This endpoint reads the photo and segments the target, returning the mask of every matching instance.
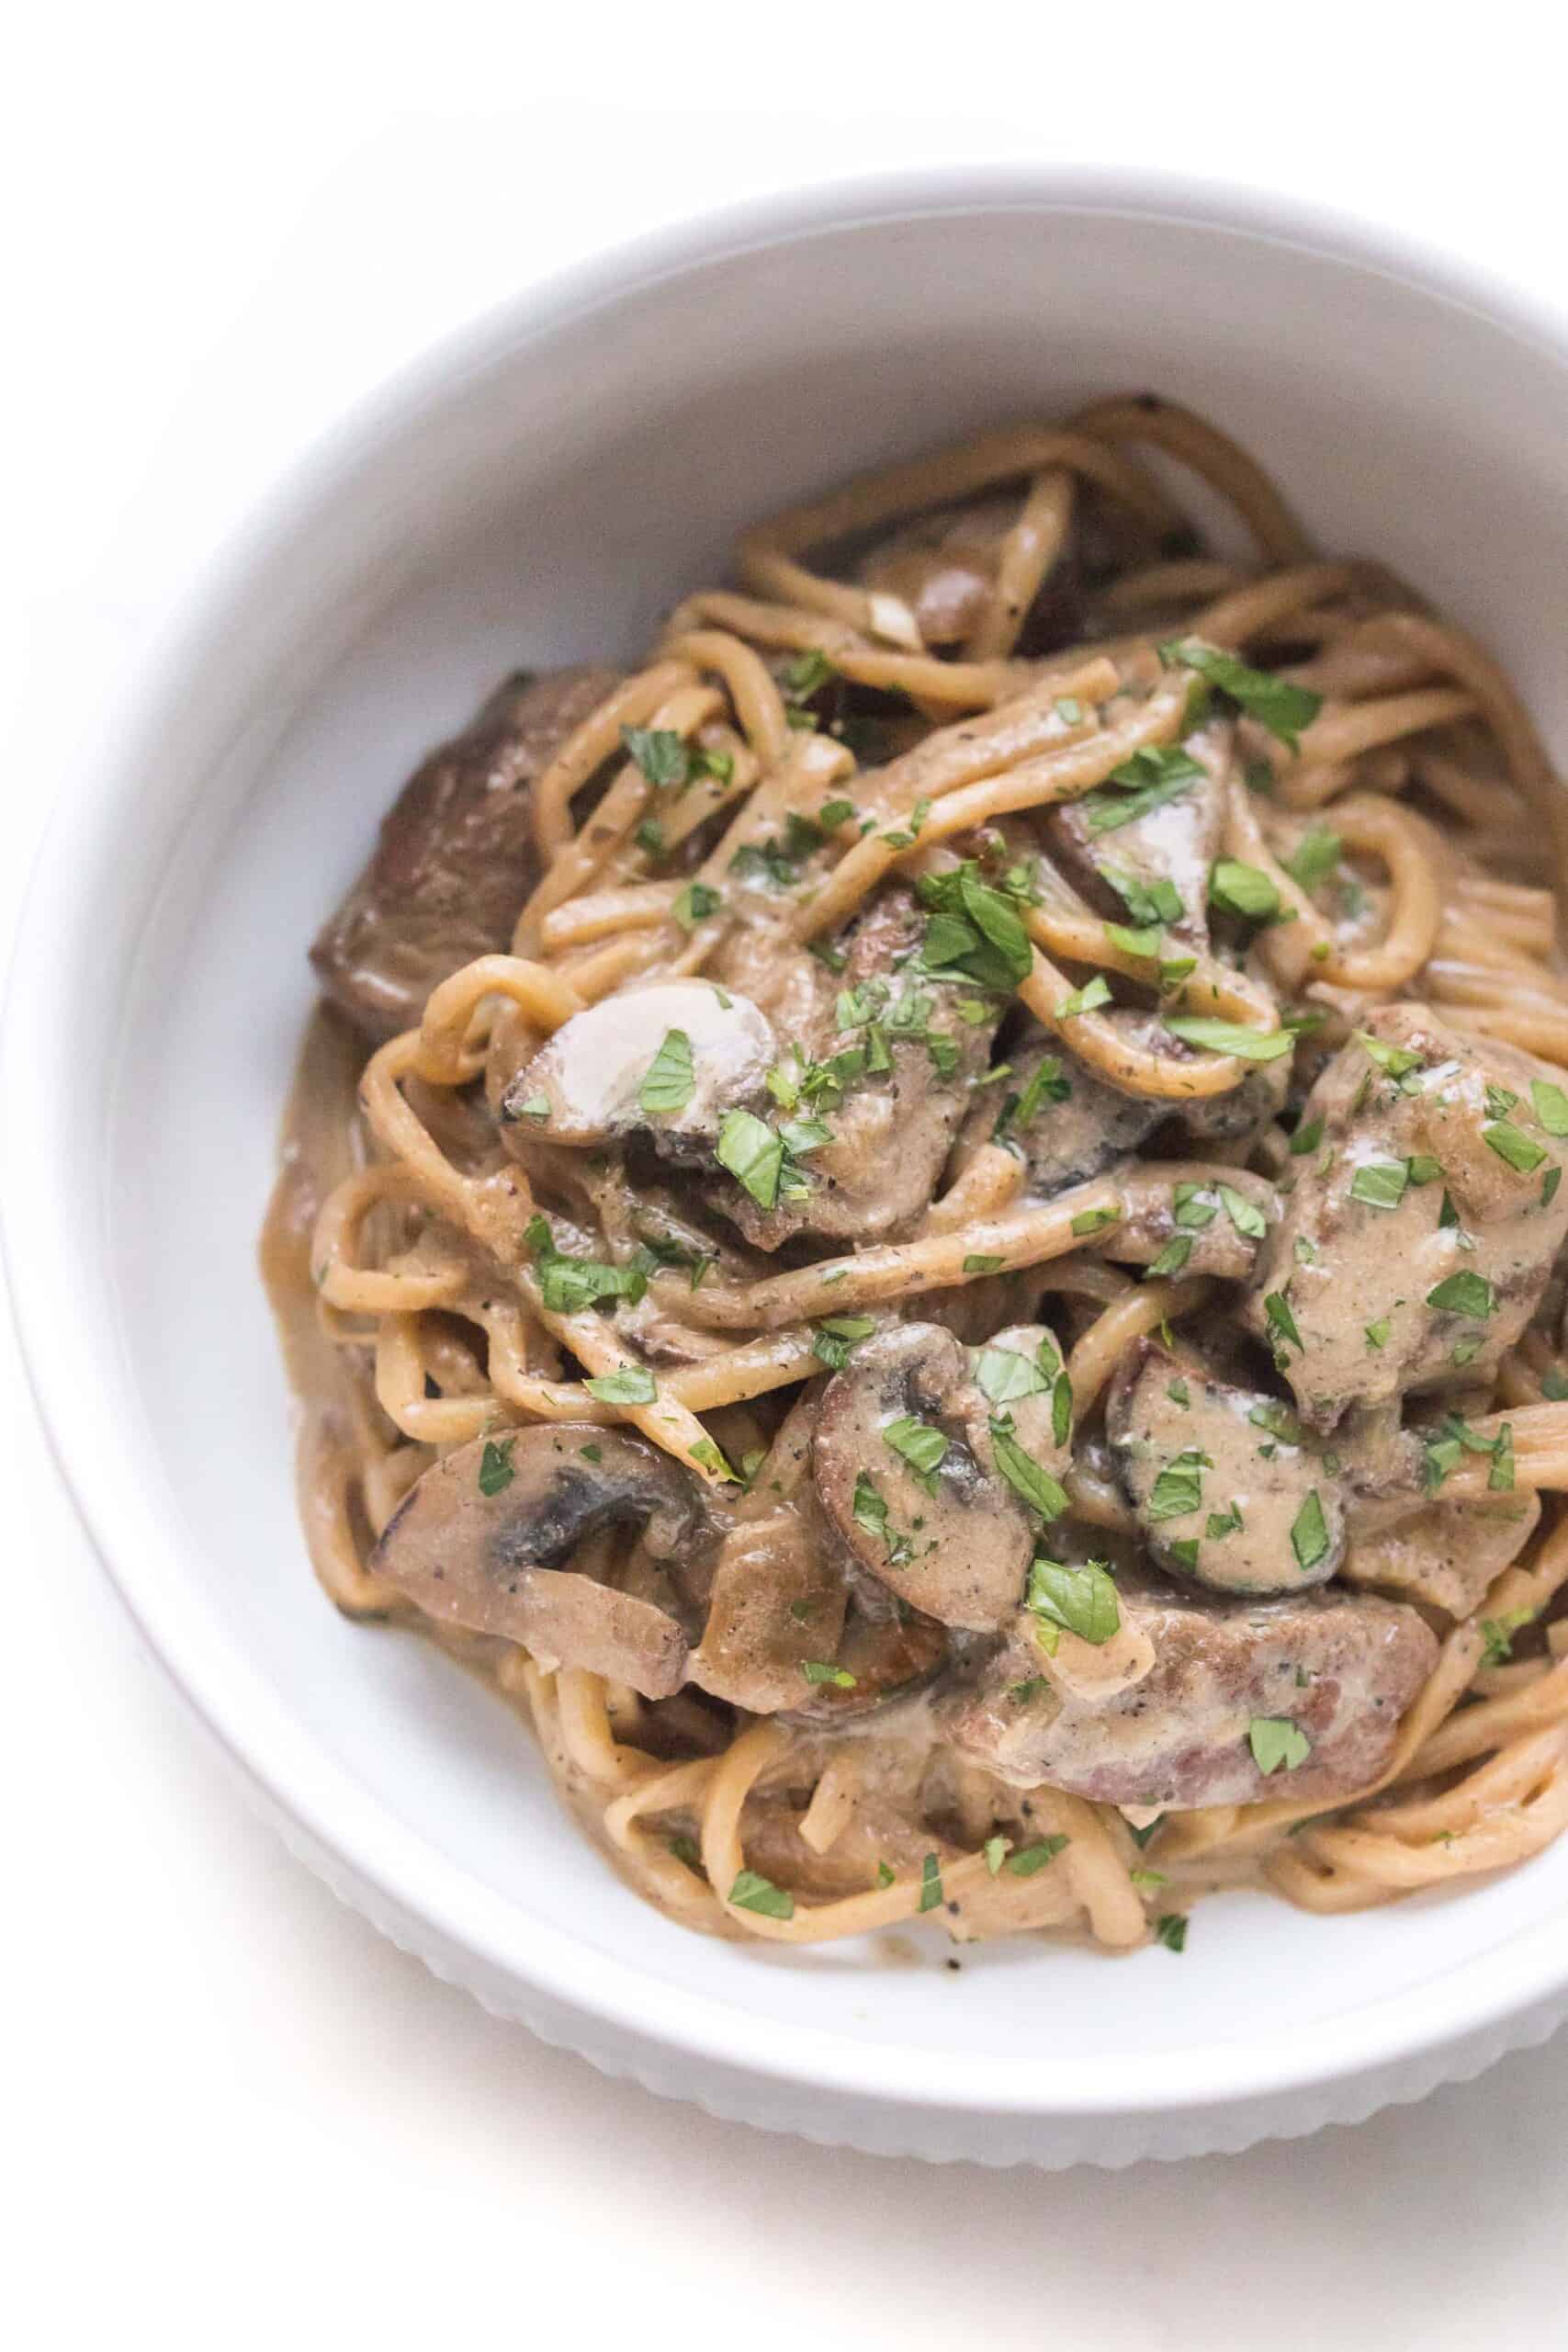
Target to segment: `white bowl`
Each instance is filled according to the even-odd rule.
[[[1183,1959],[1157,1948],[1119,1962],[1014,1939],[942,1965],[945,1944],[782,1953],[690,1937],[640,1905],[559,1813],[523,1725],[496,1700],[418,1640],[340,1621],[309,1574],[291,1496],[289,1407],[254,1258],[280,1108],[310,989],[303,952],[411,764],[512,663],[635,651],[676,591],[713,578],[745,520],[862,466],[1014,414],[1055,415],[1088,394],[1151,385],[1211,413],[1265,458],[1326,546],[1383,555],[1503,649],[1551,738],[1568,738],[1568,687],[1558,620],[1568,507],[1568,344],[1562,322],[1381,234],[1267,200],[1145,179],[1045,171],[943,175],[779,199],[660,237],[526,295],[425,360],[299,465],[200,591],[98,772],[72,779],[45,848],[24,925],[7,1023],[3,1152],[11,1274],[28,1356],[64,1469],[108,1567],[155,1649],[301,1857],[432,1969],[601,2065],[728,2115],[883,2151],[1055,2165],[1232,2148],[1416,2096],[1548,2030],[1568,2007],[1568,1845],[1458,1898],[1324,1919],[1246,1894],[1201,1905]]]

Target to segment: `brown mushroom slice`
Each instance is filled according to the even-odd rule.
[[[1146,1339],[1135,1341],[1120,1364],[1107,1398],[1106,1428],[1120,1484],[1154,1555],[1168,1571],[1226,1594],[1266,1595],[1297,1591],[1327,1581],[1340,1566],[1346,1545],[1346,1512],[1341,1487],[1314,1448],[1292,1439],[1295,1418],[1276,1399],[1209,1375]]]
[[[553,1143],[592,1148],[645,1129],[660,1148],[712,1144],[725,1112],[758,1099],[776,1051],[773,1026],[750,999],[701,979],[663,980],[614,994],[569,1019],[511,1080],[502,1100],[502,1118],[527,1121],[530,1131]]]
[[[755,1713],[770,1713],[798,1706],[814,1683],[810,1669],[835,1660],[848,1601],[844,1580],[825,1557],[822,1547],[793,1508],[738,1526],[727,1539],[717,1566],[702,1643],[691,1658],[691,1679],[714,1695]]]
[[[671,1695],[685,1679],[688,1637],[676,1618],[657,1604],[561,1566],[588,1537],[614,1527],[640,1530],[645,1549],[655,1560],[682,1559],[710,1544],[714,1532],[697,1480],[667,1456],[631,1434],[586,1425],[558,1424],[471,1441],[425,1471],[394,1515],[373,1553],[371,1566],[437,1622],[511,1640],[560,1663],[606,1675],[653,1699]]]
[[[951,1332],[937,1324],[914,1323],[885,1329],[858,1347],[850,1365],[833,1377],[824,1393],[812,1448],[817,1493],[830,1523],[865,1570],[911,1606],[948,1625],[986,1632],[1005,1625],[1020,1602],[1033,1548],[1033,1521],[999,1464],[991,1421],[1010,1408],[992,1405],[972,1374],[966,1351]],[[1006,1457],[1048,1481],[1053,1474],[1012,1436]]]

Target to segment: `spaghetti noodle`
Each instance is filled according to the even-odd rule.
[[[1314,1910],[1348,1910],[1525,1860],[1568,1826],[1568,1363],[1563,1347],[1568,971],[1556,948],[1568,808],[1523,707],[1495,660],[1380,566],[1320,560],[1268,476],[1208,423],[1144,397],[996,433],[863,479],[745,533],[731,586],[687,597],[639,669],[509,686],[403,793],[367,875],[316,950],[328,998],[308,1037],[263,1254],[303,1414],[299,1481],[310,1556],[339,1609],[432,1633],[525,1712],[561,1792],[634,1887],[692,1928],[799,1944],[934,1915],[960,1939],[1026,1930],[1179,1948],[1197,1894],[1247,1879]],[[1191,482],[1233,511],[1243,552],[1211,548],[1186,517]]]

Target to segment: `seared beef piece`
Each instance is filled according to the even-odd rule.
[[[379,1042],[416,1023],[429,990],[469,960],[507,947],[516,916],[540,876],[531,824],[529,788],[570,736],[617,684],[615,673],[601,668],[576,666],[533,679],[522,672],[506,680],[463,733],[431,753],[402,789],[382,824],[378,844],[366,868],[310,951],[321,987],[367,1035]]]
[[[1568,1186],[1554,1187],[1565,1146],[1542,1125],[1531,1085],[1559,1087],[1562,1073],[1514,1048],[1451,1031],[1422,1006],[1400,1003],[1370,1013],[1364,1035],[1343,1046],[1314,1088],[1303,1117],[1314,1147],[1299,1158],[1284,1214],[1262,1244],[1247,1320],[1272,1346],[1308,1426],[1327,1430],[1351,1405],[1378,1405],[1404,1392],[1472,1381],[1488,1373],[1529,1321],[1568,1228]]]
[[[1392,1501],[1366,1506],[1352,1517],[1349,1549],[1340,1572],[1347,1580],[1410,1598],[1462,1618],[1474,1612],[1497,1577],[1515,1561],[1539,1523],[1541,1507],[1540,1494],[1523,1490],[1474,1498]]]
[[[1120,1484],[1160,1566],[1175,1575],[1231,1595],[1283,1594],[1326,1581],[1341,1564],[1346,1542],[1345,1508],[1339,1480],[1328,1472],[1317,1450],[1292,1441],[1293,1415],[1264,1393],[1235,1386],[1185,1366],[1151,1340],[1137,1340],[1119,1366],[1107,1401],[1106,1426]]]
[[[1004,1055],[1010,1072],[1005,1085],[993,1084],[976,1094],[964,1125],[962,1146],[971,1150],[993,1139],[1004,1141],[1023,1156],[1028,1172],[1026,1197],[1042,1202],[1095,1177],[1138,1147],[1168,1114],[1168,1104],[1121,1093],[1107,1085],[1059,1041],[1032,1025],[1026,1040]]]
[[[1314,1593],[1250,1604],[1200,1599],[1124,1575],[1117,1587],[1122,1623],[1147,1634],[1156,1651],[1152,1670],[1119,1694],[1089,1703],[1059,1694],[1043,1676],[1035,1619],[1025,1610],[976,1682],[942,1703],[942,1728],[961,1752],[1016,1786],[1048,1784],[1100,1803],[1171,1807],[1248,1804],[1277,1798],[1330,1807],[1365,1787],[1386,1767],[1402,1717],[1436,1664],[1438,1640],[1414,1608],[1376,1599]],[[1264,1773],[1255,1758],[1254,1737],[1268,1757],[1297,1746],[1285,1733],[1253,1731],[1257,1724],[1290,1725],[1310,1744],[1301,1760]]]

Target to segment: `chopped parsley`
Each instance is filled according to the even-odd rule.
[[[648,1275],[645,1267],[635,1265],[624,1267],[575,1256],[558,1250],[547,1218],[537,1214],[530,1219],[524,1232],[539,1280],[544,1306],[550,1312],[569,1315],[581,1312],[607,1299],[623,1297],[635,1305],[647,1294]]]
[[[853,1349],[860,1341],[870,1336],[875,1328],[874,1318],[868,1315],[845,1315],[822,1318],[814,1328],[812,1350],[816,1357],[831,1370],[842,1370]]]
[[[1457,1314],[1472,1319],[1485,1319],[1496,1311],[1495,1295],[1491,1282],[1469,1270],[1462,1270],[1444,1279],[1427,1295],[1427,1305],[1440,1311]]]
[[[584,1385],[588,1393],[603,1403],[615,1405],[641,1405],[655,1401],[658,1392],[654,1374],[644,1365],[626,1365],[603,1375],[587,1379]]]
[[[1341,837],[1328,828],[1314,826],[1304,834],[1290,859],[1285,862],[1286,869],[1303,890],[1310,895],[1327,879],[1340,862],[1343,847]]]
[[[1308,1573],[1326,1557],[1331,1547],[1324,1511],[1318,1489],[1314,1487],[1303,1501],[1292,1526],[1291,1538],[1297,1563],[1303,1574]]]
[[[1036,1557],[1031,1567],[1028,1593],[1029,1610],[1053,1626],[1066,1630],[1095,1646],[1103,1645],[1119,1631],[1121,1621],[1115,1588],[1107,1563],[1093,1560],[1078,1567],[1043,1557]]]
[[[1160,1470],[1155,1481],[1146,1508],[1146,1518],[1153,1523],[1194,1512],[1201,1507],[1201,1473],[1213,1465],[1211,1458],[1195,1447],[1183,1449]]]
[[[1208,684],[1260,723],[1293,753],[1299,752],[1299,734],[1318,715],[1323,699],[1314,693],[1241,662],[1235,655],[1207,645],[1193,638],[1163,643],[1158,649],[1160,661],[1168,666],[1178,663],[1197,672]]]
[[[1178,1953],[1185,1951],[1189,1922],[1186,1914],[1168,1913],[1159,1917],[1154,1923],[1156,1939],[1165,1948]]]
[[[1262,1212],[1240,1192],[1222,1182],[1216,1187],[1229,1219],[1238,1233],[1245,1238],[1262,1238],[1268,1232],[1268,1221]]]
[[[1055,1007],[1055,1017],[1060,1020],[1080,1017],[1109,1002],[1111,999],[1111,989],[1102,974],[1096,974],[1084,987],[1069,991]]]
[[[486,1441],[482,1448],[478,1476],[479,1490],[489,1498],[507,1489],[512,1483],[515,1474],[512,1459],[515,1436],[500,1441]]]
[[[857,1684],[857,1678],[846,1668],[830,1662],[811,1660],[801,1662],[801,1671],[807,1682],[813,1686],[826,1685],[846,1690],[854,1689]]]
[[[1299,1352],[1304,1353],[1304,1347],[1289,1301],[1282,1292],[1266,1294],[1264,1300],[1265,1315],[1272,1329],[1279,1334],[1280,1342],[1293,1344]]]
[[[949,1440],[940,1430],[912,1415],[897,1419],[883,1430],[884,1442],[907,1463],[927,1491],[935,1494],[936,1474],[949,1451]]]
[[[1254,1716],[1249,1723],[1247,1739],[1258,1771],[1265,1777],[1298,1769],[1311,1754],[1311,1740],[1292,1719]]]
[[[731,1905],[781,1920],[793,1918],[795,1906],[793,1895],[757,1872],[744,1868],[738,1875],[729,1892],[728,1900]]]
[[[683,739],[673,730],[624,726],[621,730],[622,744],[648,783],[655,787],[682,786],[690,782],[691,754]]]
[[[1531,1082],[1530,1092],[1537,1117],[1547,1133],[1556,1138],[1568,1137],[1568,1091],[1550,1081],[1536,1080]]]
[[[638,1092],[638,1106],[649,1116],[677,1114],[686,1107],[695,1088],[692,1048],[688,1033],[675,1027],[668,1031],[643,1080]]]
[[[1264,1031],[1221,1020],[1204,1017],[1167,1015],[1163,1023],[1168,1032],[1189,1045],[1213,1053],[1263,1062],[1274,1060],[1293,1050],[1294,1035],[1287,1030]]]
[[[1400,1161],[1369,1162],[1357,1167],[1353,1174],[1350,1188],[1351,1196],[1361,1203],[1384,1211],[1395,1210],[1402,1202],[1408,1179],[1408,1162]]]
[[[1090,834],[1100,835],[1133,823],[1187,790],[1192,783],[1202,779],[1206,771],[1180,747],[1142,746],[1110,774],[1106,787],[1089,793],[1076,804]]]
[[[1057,1479],[1032,1458],[999,1419],[990,1420],[990,1434],[997,1467],[1021,1499],[1047,1521],[1056,1519],[1067,1509],[1067,1496]]]
[[[722,894],[711,886],[698,880],[685,886],[675,899],[671,910],[673,918],[682,930],[691,933],[704,921],[716,912],[722,903]]]
[[[1222,912],[1250,921],[1272,921],[1282,911],[1279,890],[1268,875],[1258,868],[1233,859],[1217,860],[1210,875],[1209,903]]]
[[[917,1904],[917,1913],[922,1915],[942,1905],[944,1899],[939,1856],[934,1852],[928,1852],[923,1858],[919,1893]]]
[[[1004,1865],[1010,1874],[1023,1877],[1032,1876],[1056,1858],[1070,1842],[1065,1834],[1055,1834],[1037,1840],[1010,1853]]]
[[[1482,1126],[1483,1139],[1495,1153],[1518,1172],[1530,1173],[1543,1162],[1547,1156],[1544,1149],[1507,1119],[1500,1119]]]
[[[721,1127],[716,1156],[720,1165],[732,1174],[762,1210],[771,1212],[778,1199],[784,1156],[784,1140],[753,1114],[739,1109],[727,1114]]]

